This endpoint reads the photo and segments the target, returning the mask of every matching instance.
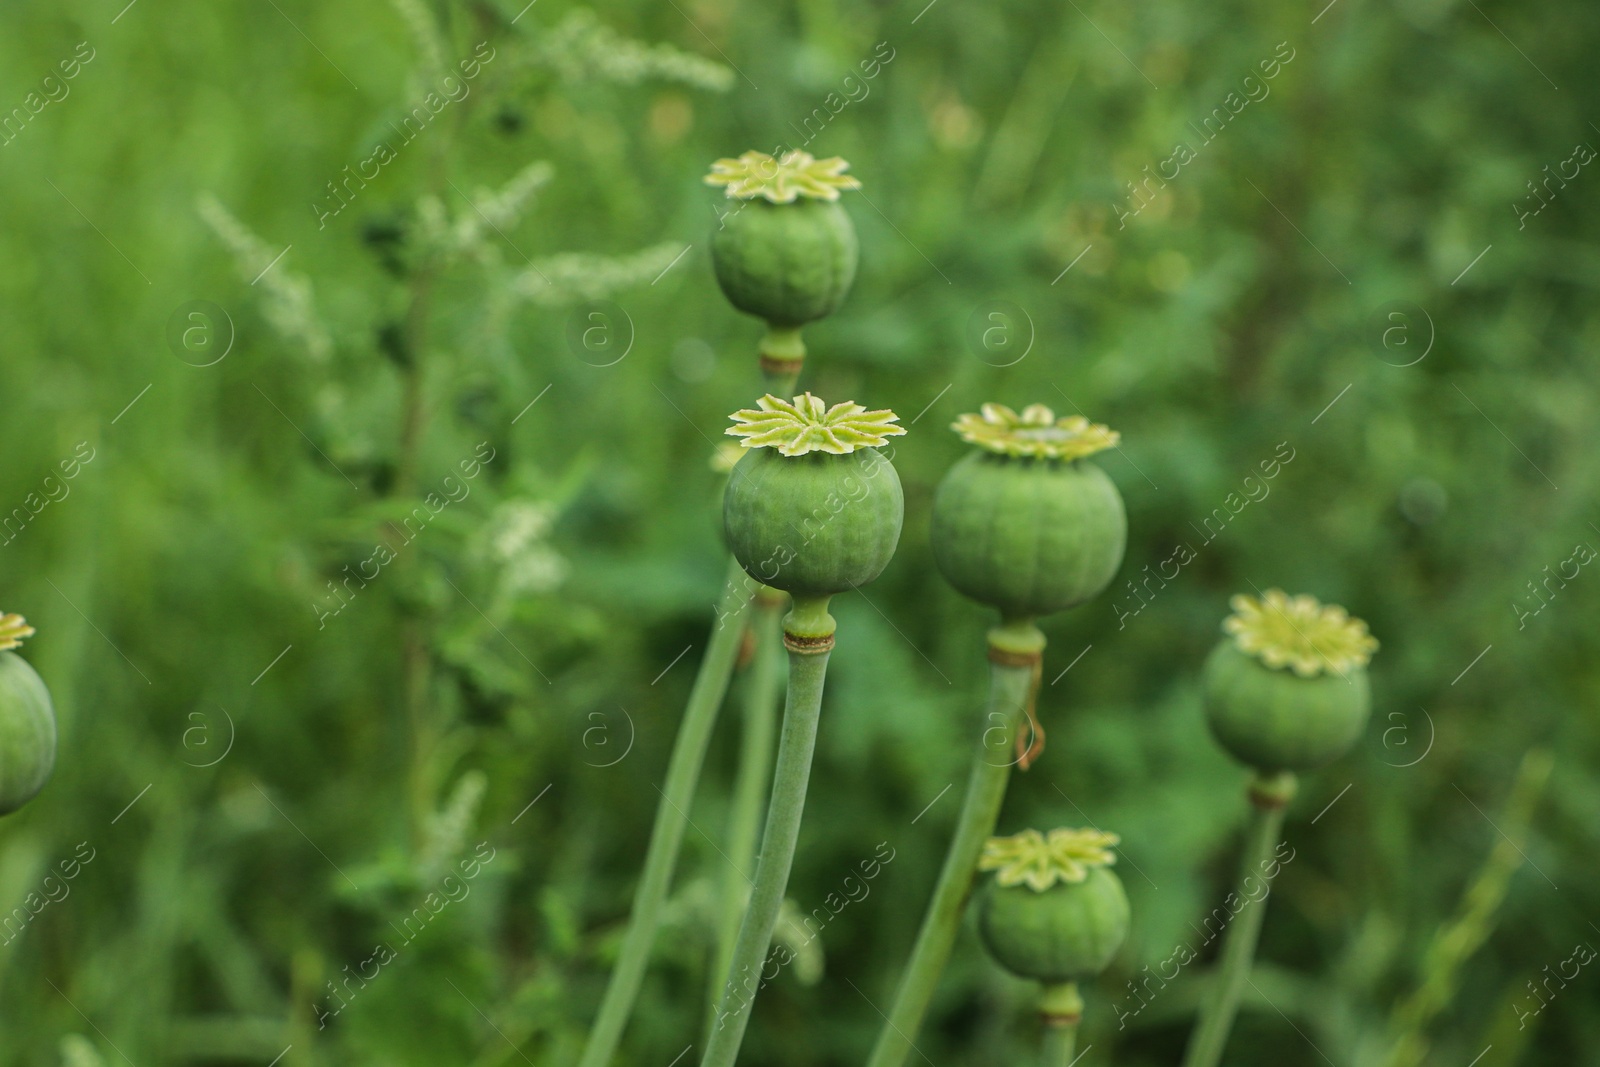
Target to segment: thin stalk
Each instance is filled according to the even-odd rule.
[[[743,717],[739,761],[724,846],[728,861],[720,894],[717,933],[708,999],[708,1029],[715,1024],[716,1012],[744,912],[749,882],[746,872],[754,869],[773,758],[773,749],[783,682],[782,610],[785,600],[783,593],[763,588],[757,595],[749,631],[753,640],[752,660],[742,688]]]
[[[1251,970],[1272,881],[1279,865],[1273,862],[1274,850],[1279,842],[1285,810],[1297,787],[1294,773],[1285,771],[1274,775],[1256,774],[1247,793],[1253,810],[1241,867],[1239,900],[1246,901],[1225,932],[1215,986],[1203,1004],[1181,1067],[1215,1067],[1219,1064]],[[1254,900],[1247,884],[1259,882],[1267,891]]]
[[[430,715],[428,698],[432,673],[432,657],[428,647],[424,622],[420,618],[408,617],[401,624],[401,675],[403,699],[409,731],[409,760],[408,777],[410,837],[414,854],[420,856],[427,845],[427,827],[433,811],[434,792],[430,761],[436,739]]]
[[[749,1021],[756,992],[771,976],[763,974],[763,966],[788,882],[806,796],[828,659],[833,643],[834,621],[826,609],[828,598],[798,598],[784,621],[784,643],[789,652],[789,675],[784,718],[761,851],[747,911],[741,924],[719,1009],[701,1067],[733,1067]]]
[[[403,368],[398,457],[394,491],[397,496],[406,496],[415,489],[422,442],[427,423],[426,384],[426,353],[436,270],[436,265],[431,261],[420,266],[411,279],[411,290],[402,329],[405,364]]]
[[[778,710],[783,691],[782,610],[787,597],[779,591],[762,586],[755,596],[756,612],[748,627],[753,643],[753,661],[742,695],[743,715],[740,753],[725,844],[728,861],[720,894],[714,955],[709,973],[707,1005],[707,1034],[715,1024],[724,978],[728,970],[747,900],[748,872],[753,869],[760,840],[760,825],[771,772]],[[803,362],[805,350],[797,329],[793,331],[793,344],[782,357],[769,355],[763,342],[760,362],[765,392],[786,398],[791,394]]]
[[[1074,1060],[1077,1029],[1082,1016],[1083,1004],[1076,982],[1044,986],[1040,1002],[1040,1016],[1042,1029],[1040,1067],[1070,1067]]]
[[[907,1058],[954,945],[977,871],[977,864],[985,841],[993,834],[1013,764],[1018,761],[1008,746],[1026,721],[1045,637],[1029,622],[1013,622],[991,631],[989,644],[991,665],[988,705],[956,830],[909,961],[868,1063],[868,1067],[900,1067]]]
[[[760,362],[768,392],[784,398],[788,397],[803,366],[807,350],[798,327],[773,327],[769,326],[759,345]]]
[[[1070,1067],[1074,1056],[1077,1028],[1077,1024],[1061,1025],[1045,1024],[1041,1043],[1041,1067]]]
[[[436,737],[429,706],[429,691],[433,665],[424,618],[410,614],[402,623],[401,632],[403,701],[409,730],[409,823],[413,849],[419,852],[426,846],[427,827],[434,808],[434,788],[430,764]],[[432,304],[434,268],[431,263],[421,266],[413,276],[403,330],[404,365],[396,473],[391,496],[403,498],[414,492],[426,425],[425,364]],[[408,572],[414,566],[408,558],[402,565]]]
[[[436,255],[430,255],[411,274],[401,341],[403,360],[395,479],[387,496],[400,499],[415,493],[428,422],[427,379],[429,341],[436,282],[443,265]],[[431,713],[430,698],[434,666],[426,618],[414,615],[403,621],[401,637],[402,659],[401,681],[410,743],[408,776],[410,833],[414,851],[425,847],[427,828],[434,811],[435,784],[430,763],[438,737],[444,732]],[[427,160],[427,194],[437,198],[448,183],[448,164],[470,112],[475,108],[475,99],[454,110],[450,136],[435,138]],[[414,566],[408,559],[400,565],[408,570]]]
[[[428,418],[426,391],[429,341],[436,279],[440,264],[432,254],[412,272],[402,330],[401,350],[403,358],[396,469],[390,497],[403,498],[415,493]],[[435,790],[430,762],[439,731],[430,712],[430,689],[433,672],[433,659],[425,618],[413,615],[402,623],[402,689],[410,735],[409,769],[411,841],[416,852],[425,847],[427,828],[434,809]],[[463,107],[449,138],[438,138],[428,158],[428,194],[437,197],[447,181],[446,168],[451,145],[458,139],[465,112]],[[414,566],[409,559],[401,564],[408,572]]]
[[[1439,926],[1422,957],[1419,982],[1413,992],[1396,1004],[1391,1015],[1384,1067],[1421,1067],[1430,1049],[1429,1024],[1455,1000],[1465,962],[1483,945],[1496,928],[1496,915],[1506,896],[1512,876],[1527,860],[1523,849],[1535,808],[1553,768],[1553,758],[1548,749],[1538,748],[1525,753],[1502,816],[1494,822],[1499,837],[1470,886],[1463,893],[1454,918]]]
[[[660,915],[672,878],[709,739],[728,686],[744,631],[743,615],[756,587],[736,561],[730,559],[724,589],[717,607],[717,621],[699,668],[669,762],[666,785],[657,813],[622,947],[577,1067],[609,1067],[635,1003],[660,922]],[[798,358],[771,363],[763,356],[762,369],[766,391],[786,396],[799,372],[804,352],[802,344]]]
[[[727,578],[717,608],[718,618],[692,687],[687,706],[669,761],[667,775],[623,943],[587,1043],[579,1067],[609,1067],[635,1002],[658,928],[663,906],[673,874],[710,735],[727,688],[742,638],[745,611],[755,587],[736,562],[730,562]]]

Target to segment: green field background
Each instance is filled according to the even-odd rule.
[[[1532,7],[1497,0],[1109,1],[610,0],[591,12],[560,0],[339,0],[7,3],[0,25],[0,605],[39,628],[22,652],[52,687],[61,728],[57,770],[44,794],[1,826],[0,1064],[573,1064],[619,942],[671,746],[723,574],[713,453],[729,414],[758,395],[757,324],[723,301],[706,253],[722,194],[700,182],[712,159],[782,145],[846,157],[863,187],[843,200],[861,236],[860,276],[840,312],[809,330],[805,389],[899,412],[907,520],[898,556],[876,584],[835,601],[839,631],[790,898],[810,913],[884,843],[894,857],[758,1001],[744,1061],[788,1067],[860,1064],[890,999],[952,826],[983,698],[986,614],[938,577],[926,540],[931,490],[964,447],[947,426],[986,400],[1080,412],[1120,430],[1123,448],[1098,457],[1129,508],[1128,556],[1106,594],[1045,624],[1044,757],[1013,780],[1000,828],[1095,825],[1122,834],[1131,941],[1087,997],[1084,1064],[1175,1064],[1215,949],[1151,997],[1130,992],[1229,892],[1247,777],[1206,736],[1196,677],[1233,593],[1278,587],[1346,604],[1378,636],[1372,724],[1354,752],[1305,779],[1287,826],[1291,842],[1229,1064],[1381,1064],[1396,1007],[1424,985],[1437,1002],[1428,1064],[1580,1064],[1600,1056],[1600,973],[1539,986],[1581,943],[1600,944],[1600,573],[1578,561],[1600,548],[1596,189],[1598,8],[1571,0]],[[659,948],[618,1062],[663,1067],[701,1039],[714,894],[738,737],[734,700],[713,742]],[[928,1064],[1030,1062],[1029,990],[990,963],[967,929],[917,1047]],[[329,190],[480,45],[494,57],[334,215]],[[431,492],[449,499],[376,579],[331,593]],[[392,956],[333,1014],[327,984],[374,965],[380,943]],[[1506,810],[1520,771],[1534,785],[1547,755],[1554,765],[1530,814]],[[491,209],[519,174],[536,188],[515,220]],[[1247,477],[1288,454],[1265,495],[1238,507]],[[1150,580],[1183,544],[1195,557],[1172,578]],[[1484,914],[1429,946],[1474,901]],[[418,912],[452,875],[457,899]]]

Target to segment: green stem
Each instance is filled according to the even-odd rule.
[[[411,291],[403,326],[403,348],[406,364],[403,370],[400,430],[394,494],[403,497],[414,491],[417,480],[417,470],[427,421],[426,388],[426,353],[436,267],[430,263],[420,267],[411,280]]]
[[[790,363],[776,362],[764,358],[762,367],[765,392],[786,399],[792,395],[796,384],[801,366],[799,362]]]
[[[1462,969],[1472,954],[1479,950],[1496,928],[1496,913],[1503,903],[1513,874],[1527,859],[1523,849],[1533,812],[1554,766],[1548,749],[1536,748],[1525,753],[1503,814],[1494,824],[1499,835],[1487,859],[1461,897],[1455,917],[1438,927],[1421,959],[1420,978],[1416,988],[1393,1008],[1389,1030],[1390,1047],[1382,1067],[1419,1067],[1426,1060],[1430,1045],[1428,1033],[1431,1022],[1452,1003],[1460,986]]]
[[[1025,720],[1044,637],[1028,623],[1009,624],[991,634],[991,669],[989,702],[956,830],[906,970],[868,1063],[869,1067],[899,1067],[906,1061],[953,947],[976,874],[978,861],[985,841],[993,834],[1015,756],[1010,748]],[[1014,638],[1030,629],[1028,646],[1034,648],[1032,663]]]
[[[733,671],[745,626],[741,617],[757,586],[732,559],[717,608],[717,621],[695,680],[669,763],[666,786],[656,817],[624,939],[578,1067],[609,1067],[637,998],[675,866],[710,736]],[[799,362],[769,366],[762,360],[765,389],[786,397],[799,371]]]
[[[401,681],[409,733],[409,783],[410,835],[415,855],[426,847],[427,828],[434,809],[435,792],[431,762],[438,737],[429,699],[432,658],[424,617],[409,614],[402,625],[401,642],[402,656]],[[403,499],[414,492],[426,426],[425,371],[433,287],[433,267],[425,264],[413,275],[401,342],[406,359],[403,375],[396,473],[392,495]],[[407,574],[414,569],[409,557],[400,564]]]
[[[423,622],[420,618],[410,617],[403,621],[401,629],[401,680],[409,734],[409,760],[408,779],[410,836],[414,856],[421,856],[427,845],[427,828],[434,809],[434,786],[431,761],[437,739],[433,727],[428,698],[432,664]]]
[[[1083,1002],[1076,983],[1067,982],[1043,986],[1040,1002],[1040,1017],[1043,1030],[1041,1041],[1041,1067],[1069,1067],[1074,1061],[1077,1028],[1082,1016]]]
[[[791,387],[800,370],[806,355],[806,348],[799,327],[777,327],[769,324],[767,331],[759,343],[759,352],[764,373],[770,378],[787,376]]]
[[[1044,1027],[1041,1043],[1041,1067],[1070,1067],[1073,1061],[1077,1028],[1077,1024],[1055,1025],[1046,1023]]]
[[[744,621],[742,616],[755,587],[736,562],[730,562],[727,578],[717,608],[718,617],[697,673],[669,762],[666,779],[622,947],[586,1045],[579,1067],[609,1067],[640,988],[686,827],[689,810],[714,723],[728,685],[742,637]]]
[[[793,609],[784,619],[785,644],[790,653],[787,698],[761,852],[747,911],[741,924],[719,1009],[701,1067],[733,1067],[748,1024],[756,993],[772,976],[762,971],[772,935],[786,890],[802,816],[815,741],[826,669],[832,643],[833,620],[826,610],[828,598],[796,597]]]
[[[1286,806],[1296,790],[1295,774],[1286,771],[1271,775],[1258,773],[1249,786],[1252,814],[1242,863],[1238,897],[1243,906],[1226,930],[1215,986],[1203,1004],[1181,1067],[1215,1067],[1219,1064],[1250,973],[1272,881],[1279,865],[1273,861],[1274,851],[1279,842]],[[1264,891],[1258,899],[1249,886],[1256,883]]]
[[[730,966],[748,892],[746,872],[753,870],[760,837],[760,825],[771,772],[779,702],[782,694],[784,655],[781,641],[783,594],[765,588],[757,595],[750,630],[754,643],[752,661],[742,689],[743,719],[739,760],[725,842],[727,862],[720,897],[717,936],[708,1001],[708,1028],[714,1025],[724,979]]]

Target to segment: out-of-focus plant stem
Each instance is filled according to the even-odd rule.
[[[789,651],[789,674],[783,722],[762,846],[748,908],[741,924],[716,1020],[713,1025],[701,1067],[734,1067],[758,989],[765,984],[763,965],[787,886],[805,802],[827,665],[833,643],[834,621],[827,611],[828,597],[795,597],[794,606],[784,620],[785,645]]]
[[[634,1006],[660,922],[660,915],[671,881],[710,735],[728,686],[746,626],[745,611],[757,586],[731,558],[714,628],[691,693],[668,766],[667,783],[657,813],[623,943],[578,1067],[609,1067]],[[781,396],[793,388],[800,364],[772,365],[764,360],[762,366],[765,389]]]
[[[1013,765],[1018,761],[1009,748],[1027,720],[1044,645],[1044,637],[1030,621],[1005,624],[990,633],[991,674],[987,709],[956,829],[909,961],[868,1063],[869,1067],[898,1067],[905,1062],[952,950],[977,871],[977,865],[984,843],[993,834]]]
[[[748,874],[754,870],[764,806],[771,772],[779,704],[782,694],[784,659],[781,622],[785,596],[765,587],[757,593],[749,630],[753,642],[752,659],[742,690],[741,746],[724,849],[728,860],[721,889],[708,1004],[708,1027],[714,1025],[723,984],[731,960],[748,893]]]
[[[1271,775],[1257,773],[1248,789],[1252,815],[1240,871],[1239,899],[1245,903],[1226,930],[1215,986],[1210,997],[1204,1001],[1183,1062],[1183,1067],[1215,1067],[1220,1061],[1250,973],[1276,866],[1272,861],[1284,820],[1285,810],[1296,789],[1295,774],[1286,771]],[[1267,890],[1256,900],[1248,885],[1259,881]]]
[[[1046,985],[1041,993],[1040,1016],[1042,1026],[1040,1067],[1070,1067],[1074,1060],[1077,1029],[1082,1016],[1083,1004],[1076,982],[1068,982],[1055,985]]]
[[[426,371],[434,285],[439,264],[432,253],[411,272],[406,312],[402,327],[402,393],[398,445],[393,495],[403,499],[415,491],[427,422]],[[425,620],[408,607],[402,623],[402,686],[409,736],[409,798],[411,838],[414,855],[425,847],[427,830],[434,808],[434,789],[429,764],[435,743],[435,728],[428,705],[433,673],[433,661]],[[464,107],[447,133],[441,131],[428,158],[429,195],[438,196],[448,179],[447,168],[449,153],[466,115]],[[414,568],[414,561],[407,560],[402,566]]]
[[[426,828],[433,809],[433,785],[428,767],[434,740],[428,705],[428,696],[432,675],[432,662],[424,621],[408,609],[402,624],[402,688],[409,733],[410,764],[409,785],[411,837],[414,851],[423,848]],[[426,421],[425,359],[435,267],[430,263],[420,266],[411,279],[411,291],[403,327],[404,361],[398,450],[394,494],[403,499],[415,490]]]
[[[1384,1067],[1419,1067],[1429,1050],[1426,1028],[1456,995],[1460,968],[1494,930],[1496,913],[1505,897],[1511,877],[1526,860],[1523,849],[1534,808],[1542,794],[1553,767],[1553,757],[1547,749],[1532,749],[1524,755],[1502,819],[1497,820],[1498,839],[1476,878],[1464,894],[1455,919],[1439,928],[1423,957],[1420,982],[1412,994],[1397,1004],[1390,1021],[1391,1045]]]
[[[395,494],[403,496],[413,491],[417,483],[417,472],[426,420],[425,381],[425,353],[430,316],[435,269],[432,264],[423,264],[411,278],[411,290],[403,326],[405,361],[402,378],[402,397],[398,454],[395,484]]]
[[[661,912],[670,884],[709,739],[736,660],[754,584],[735,561],[731,561],[717,610],[717,620],[694,682],[669,762],[667,775],[623,943],[581,1060],[580,1067],[608,1067],[635,1002],[659,924]]]
[[[1077,1027],[1071,1026],[1046,1026],[1041,1040],[1041,1067],[1069,1067],[1073,1060]]]

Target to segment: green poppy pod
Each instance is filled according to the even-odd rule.
[[[1031,405],[1019,414],[1000,404],[984,404],[980,414],[962,415],[953,428],[979,449],[953,465],[936,490],[933,505],[931,544],[936,564],[951,584],[968,597],[999,609],[1006,617],[1031,618],[1066,610],[1104,591],[1120,567],[1126,544],[1126,512],[1113,481],[1084,457],[1117,444],[1118,434],[1079,416],[1058,419],[1045,405]]]
[[[1232,598],[1234,613],[1223,624],[1229,636],[1207,657],[1202,680],[1204,708],[1213,737],[1236,759],[1264,773],[1311,770],[1331,762],[1349,750],[1364,732],[1371,706],[1366,666],[1378,645],[1363,622],[1336,605],[1324,605],[1311,596],[1289,597],[1273,588],[1260,599],[1243,595]]]
[[[838,202],[840,190],[859,188],[857,180],[842,173],[849,165],[840,158],[820,160],[797,150],[778,159],[761,152],[747,152],[737,159],[718,160],[705,181],[726,186],[728,196],[741,202],[721,216],[710,241],[715,275],[728,300],[738,309],[766,320],[774,328],[788,331],[831,314],[839,306],[854,280],[858,261],[858,242],[852,222]]]
[[[744,570],[757,581],[799,597],[827,597],[874,581],[894,555],[903,524],[904,502],[900,481],[891,462],[876,449],[889,437],[904,433],[891,411],[867,411],[860,404],[842,403],[829,408],[808,392],[790,402],[768,395],[759,402],[759,408],[737,412],[728,434],[742,437],[746,453],[733,468],[724,496],[723,520],[728,546]]]
[[[0,651],[0,816],[14,812],[36,796],[48,781],[54,766],[56,745],[56,725],[50,694],[43,681],[28,663],[11,651]],[[19,615],[0,615],[0,650],[18,647],[22,638],[34,632]]]
[[[716,445],[710,458],[709,465],[712,472],[720,478],[720,487],[725,490],[728,478],[734,468],[747,452],[736,442],[725,441]],[[722,516],[722,500],[719,494],[706,505],[707,520],[711,523],[714,531],[713,535],[721,545],[727,547],[727,537]]]
[[[1111,849],[1120,838],[1093,830],[1056,829],[1046,837],[1031,829],[1013,837],[990,839],[979,868],[998,870],[997,878],[983,892],[978,901],[978,930],[985,947],[1000,965],[1014,975],[1052,985],[1091,978],[1106,969],[1124,942],[1130,925],[1130,908],[1120,880],[1109,868],[1115,857]]]

